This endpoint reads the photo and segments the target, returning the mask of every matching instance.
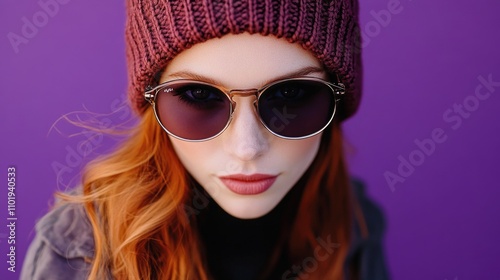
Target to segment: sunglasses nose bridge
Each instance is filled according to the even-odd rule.
[[[253,102],[254,106],[256,104],[258,97],[259,93],[259,89],[253,88],[251,89],[234,89],[230,90],[227,94],[228,95],[230,100],[233,105],[233,107],[236,107],[237,102],[233,99],[235,96],[246,97],[254,96],[255,98]]]
[[[258,95],[259,90],[257,89],[233,89],[228,92],[228,96],[229,95],[231,100],[233,100],[233,97],[236,96],[240,96],[244,97],[248,96],[252,96],[252,95],[257,97]]]
[[[257,101],[259,96],[260,90],[255,88],[251,88],[253,89],[234,89],[230,90],[227,94],[232,104],[232,109],[231,116],[232,118],[232,114],[236,108],[237,102],[233,99],[235,96],[244,97],[249,97],[253,96],[255,97],[252,103],[254,107],[254,110],[257,110]]]

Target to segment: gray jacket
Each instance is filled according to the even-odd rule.
[[[36,225],[37,234],[28,251],[23,265],[20,280],[75,280],[86,279],[89,272],[94,249],[94,243],[91,225],[82,206],[78,204],[66,204],[54,209],[43,217]],[[370,234],[367,239],[361,238],[359,228],[355,228],[354,232],[355,236],[347,259],[345,264],[354,264],[360,271],[359,280],[382,280],[389,279],[385,264],[382,248],[383,231],[385,227],[382,213],[378,207],[365,196],[363,188],[360,184],[355,182],[354,188],[364,214]]]

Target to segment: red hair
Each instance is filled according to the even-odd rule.
[[[101,279],[110,272],[114,279],[190,279],[203,280],[210,279],[210,273],[205,262],[198,232],[192,221],[197,216],[189,216],[185,210],[192,198],[191,179],[176,154],[166,134],[157,123],[152,110],[148,108],[131,136],[114,153],[94,161],[87,166],[83,178],[83,195],[79,197],[65,197],[69,200],[83,202],[94,230],[95,252],[89,279]],[[342,139],[339,126],[335,124],[323,133],[322,141],[316,158],[293,192],[292,200],[297,207],[296,213],[290,216],[290,221],[284,222],[282,242],[277,245],[268,265],[266,277],[277,275],[282,276],[285,271],[279,272],[273,271],[274,265],[284,256],[291,265],[300,265],[308,258],[314,256],[315,248],[321,245],[318,240],[327,240],[339,245],[327,258],[319,262],[315,271],[301,271],[308,274],[308,279],[342,279],[345,259],[349,248],[352,224],[352,202],[350,187],[342,152]]]

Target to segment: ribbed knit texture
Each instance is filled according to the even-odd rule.
[[[358,0],[338,0],[322,1],[286,0],[282,1],[268,0],[216,0],[212,1],[184,0],[176,1],[154,0],[127,0],[126,42],[129,82],[129,98],[134,109],[140,114],[147,104],[142,95],[147,85],[155,85],[154,76],[166,67],[169,61],[182,51],[195,44],[231,33],[236,34],[246,32],[285,38],[292,43],[298,43],[304,48],[310,51],[319,59],[330,74],[336,73],[347,87],[347,91],[337,111],[337,117],[342,120],[352,115],[358,107],[361,95],[361,66],[360,39],[358,23]]]

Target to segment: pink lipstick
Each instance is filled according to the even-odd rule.
[[[233,174],[235,175],[222,176],[218,178],[233,192],[242,195],[252,195],[259,194],[264,192],[271,187],[277,178],[277,175],[261,174],[243,175],[245,174]]]

